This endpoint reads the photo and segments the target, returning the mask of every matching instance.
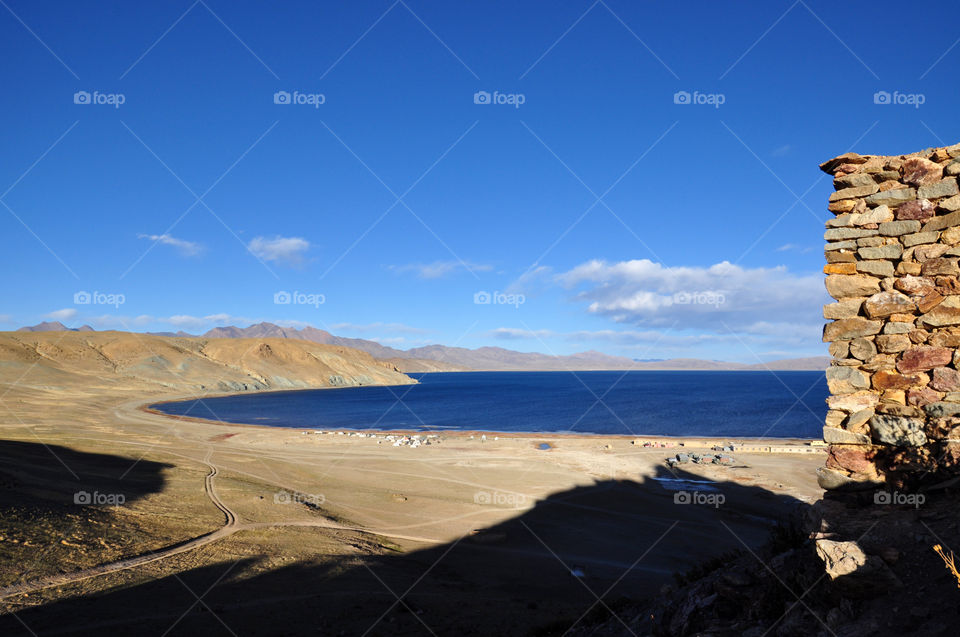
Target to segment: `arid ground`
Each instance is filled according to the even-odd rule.
[[[0,334],[0,635],[197,635],[560,634],[579,619],[602,617],[623,598],[654,594],[678,574],[763,542],[775,520],[820,497],[813,472],[823,461],[821,454],[736,454],[734,466],[688,465],[673,473],[663,461],[677,449],[643,448],[625,437],[491,436],[446,433],[421,447],[394,447],[385,439],[170,418],[144,411],[142,405],[179,396],[201,396],[236,389],[281,389],[329,384],[325,365],[350,382],[394,383],[399,401],[407,378],[360,352],[296,341],[179,339],[115,333]],[[657,477],[716,481],[719,491],[700,493],[700,503],[681,504]]]

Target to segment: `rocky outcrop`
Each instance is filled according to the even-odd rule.
[[[830,446],[827,465],[820,473],[821,486],[828,489],[869,488],[886,481],[901,486],[942,479],[944,473],[960,473],[960,467],[947,450],[948,432],[960,423],[960,197],[956,178],[960,171],[960,144],[901,156],[876,156],[848,153],[823,163],[821,169],[834,176],[835,191],[827,206],[835,216],[826,222],[825,287],[836,302],[825,306],[823,340],[830,343],[832,365],[826,374],[830,392],[824,439]]]

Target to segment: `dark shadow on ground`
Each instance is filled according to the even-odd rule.
[[[0,587],[68,570],[92,566],[135,549],[141,539],[127,523],[118,523],[119,504],[129,504],[147,495],[162,492],[165,485],[164,470],[171,465],[134,458],[78,451],[61,446],[19,441],[0,440]]]
[[[89,504],[94,504],[95,493],[102,495],[105,501],[109,495],[121,496],[126,502],[132,502],[145,495],[162,492],[165,482],[162,472],[171,465],[121,456],[77,451],[63,446],[29,442],[0,440],[0,508],[25,504],[54,507],[63,504],[84,503],[84,493],[89,494]]]
[[[701,480],[698,476],[661,468],[655,480],[605,481],[552,495],[530,510],[450,544],[405,554],[389,550],[388,541],[371,554],[347,554],[262,572],[255,558],[235,562],[231,559],[136,586],[20,610],[16,616],[0,616],[0,635],[101,635],[105,632],[140,635],[500,635],[559,634],[587,613],[586,622],[595,621],[624,600],[654,595],[678,573],[720,563],[734,551],[763,544],[776,520],[806,506],[796,499],[730,480],[712,484],[663,482],[667,479]],[[372,537],[356,534],[356,541],[369,543]],[[490,492],[493,503],[503,498]],[[351,534],[337,533],[349,542]]]

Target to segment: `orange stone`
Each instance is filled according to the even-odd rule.
[[[836,263],[832,264],[828,264],[824,266],[823,270],[825,274],[856,274],[857,272],[856,263]]]
[[[872,381],[874,388],[878,390],[901,389],[908,389],[918,387],[924,384],[926,377],[918,374],[906,375],[887,370],[882,370],[877,372],[873,376]]]

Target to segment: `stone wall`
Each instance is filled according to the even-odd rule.
[[[898,156],[842,155],[819,166],[834,177],[835,192],[830,197],[828,209],[836,215],[825,224],[826,288],[836,302],[824,306],[824,342],[829,342],[832,364],[826,374],[830,392],[823,439],[830,444],[827,465],[818,472],[821,486],[827,489],[871,488],[884,484],[910,489],[960,473],[960,230],[960,193],[956,179],[960,172],[960,144]]]

